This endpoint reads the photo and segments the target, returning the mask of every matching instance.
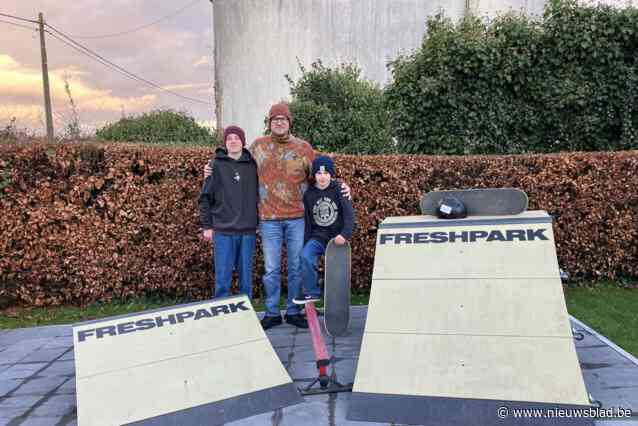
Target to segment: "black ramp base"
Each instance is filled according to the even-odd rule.
[[[194,426],[204,425],[217,426],[237,420],[297,404],[303,401],[296,387],[291,383],[251,393],[204,405],[134,422],[127,424],[133,426]]]
[[[535,425],[552,426],[594,426],[594,420],[591,416],[590,407],[560,404],[530,403],[525,402],[416,396],[362,393],[354,392],[351,397],[347,420],[359,421],[435,426],[527,426]],[[537,410],[535,414],[548,413],[541,417],[531,415],[525,416],[515,410]],[[581,417],[576,417],[575,409],[581,410]]]
[[[349,325],[351,266],[351,251],[349,243],[339,246],[331,239],[326,248],[325,258],[324,295],[324,321],[328,334],[335,337],[342,336],[346,334]]]

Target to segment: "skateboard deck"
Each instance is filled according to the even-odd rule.
[[[421,200],[420,205],[422,214],[427,215],[436,215],[436,209],[439,201],[445,197],[455,197],[464,203],[467,211],[467,216],[489,216],[512,215],[519,214],[527,210],[528,204],[528,199],[527,195],[524,191],[514,188],[496,188],[492,189],[480,189],[458,190],[435,191],[425,194]]]
[[[349,243],[339,246],[332,239],[326,247],[325,260],[324,283],[324,323],[328,334],[332,336],[341,336],[345,334],[348,328],[350,312],[350,292],[351,270],[351,249]]]

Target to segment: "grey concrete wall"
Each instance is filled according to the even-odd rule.
[[[475,15],[482,16],[493,17],[502,12],[511,11],[526,13],[526,14],[540,18],[542,17],[545,0],[470,0],[470,3],[472,11]]]
[[[427,16],[443,11],[448,16],[457,21],[465,14],[466,0],[214,0],[215,57],[218,88],[218,123],[222,126],[237,124],[245,128],[249,140],[262,134],[264,117],[272,103],[289,98],[289,86],[283,75],[289,74],[294,80],[300,75],[298,61],[307,66],[319,58],[328,66],[344,62],[354,62],[361,68],[365,77],[381,84],[387,83],[390,76],[385,64],[402,52],[409,52],[419,45],[424,33]],[[502,9],[542,9],[542,0],[471,0],[470,7],[478,14],[493,14]]]

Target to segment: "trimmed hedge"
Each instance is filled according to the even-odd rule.
[[[212,151],[201,148],[176,148],[118,144],[71,143],[54,145],[32,144],[0,144],[0,305],[37,305],[80,304],[139,296],[206,298],[211,296],[212,277],[210,245],[199,238],[197,201],[202,179],[202,168]],[[389,216],[418,214],[418,204],[422,193],[437,189],[493,187],[516,187],[525,190],[530,198],[530,209],[544,209],[554,216],[559,262],[575,278],[596,279],[638,278],[638,151],[616,153],[451,157],[423,156],[335,156],[339,176],[352,186],[359,224],[353,242],[353,290],[369,290],[378,222]],[[255,272],[256,296],[260,295],[263,258],[258,247]]]

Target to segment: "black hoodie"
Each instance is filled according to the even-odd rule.
[[[237,160],[229,157],[226,148],[216,148],[216,155],[212,166],[213,170],[211,175],[205,179],[199,199],[200,215],[201,224],[204,229],[213,229],[217,232],[231,234],[251,234],[256,232],[258,221],[258,180],[256,163],[247,149],[243,149],[241,157]]]
[[[305,215],[305,224],[304,243],[311,239],[316,239],[325,245],[333,238],[340,234],[347,240],[350,241],[352,237],[356,219],[351,200],[342,196],[340,188],[340,182],[332,180],[326,189],[321,190],[314,185],[310,186],[303,196]]]

